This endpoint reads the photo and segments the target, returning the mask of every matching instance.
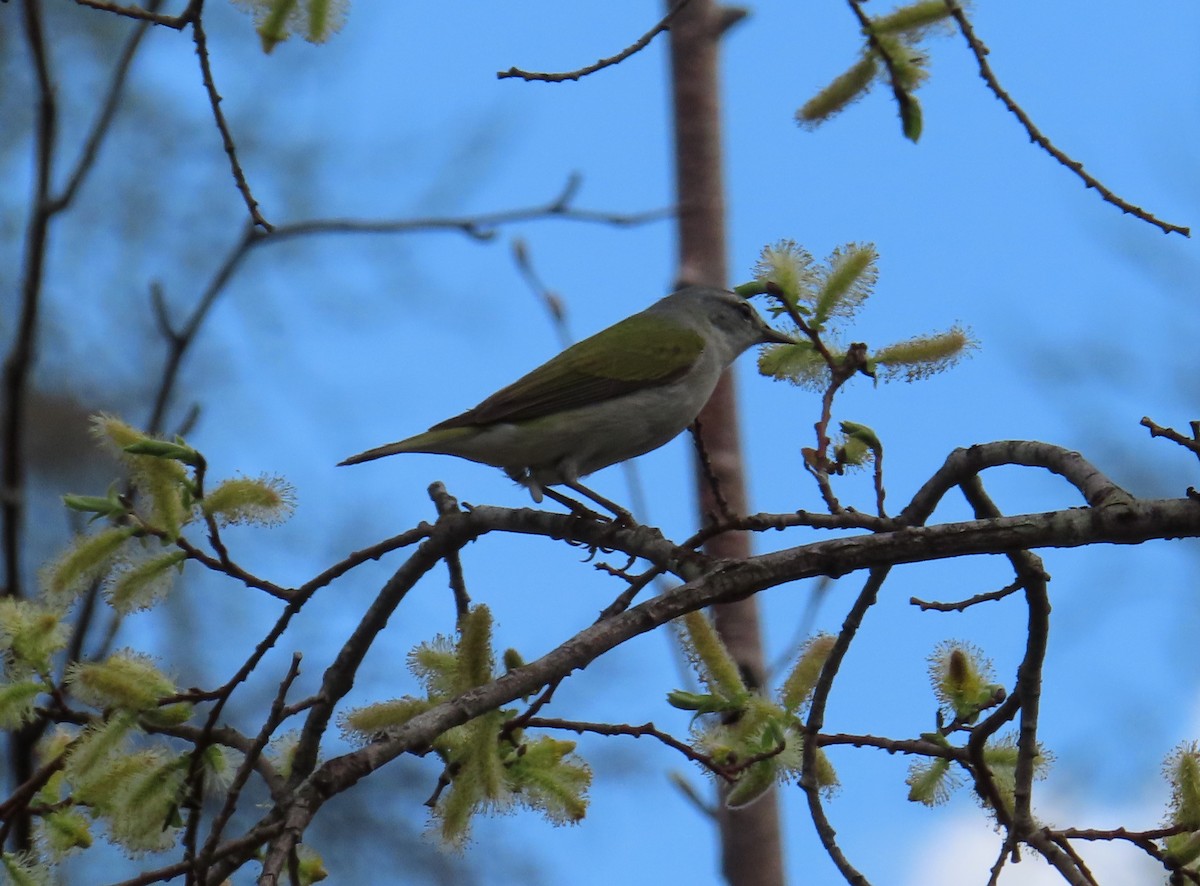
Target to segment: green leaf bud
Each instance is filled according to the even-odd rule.
[[[191,447],[181,443],[150,438],[146,438],[122,448],[126,454],[174,460],[193,467],[203,467],[205,462],[202,455]]]
[[[923,115],[922,108],[918,99],[910,93],[905,93],[906,99],[900,103],[900,109],[903,133],[907,139],[914,143],[918,143],[923,131]]]
[[[744,808],[763,796],[770,790],[777,780],[777,769],[771,760],[762,760],[752,765],[740,774],[737,781],[729,790],[725,797],[725,805],[731,809]]]
[[[710,700],[714,698],[711,694],[703,693],[697,693],[681,690],[674,690],[668,693],[667,700],[670,705],[678,709],[688,711],[702,711]]]
[[[125,517],[130,511],[129,503],[118,493],[115,484],[109,488],[106,496],[62,495],[64,505],[73,510],[92,514],[92,520],[98,519],[102,517],[115,520]]]
[[[882,444],[875,431],[868,426],[859,423],[848,421],[841,421],[840,426],[841,432],[850,438],[860,441],[876,453],[881,452],[883,448]]]
[[[719,713],[738,713],[744,709],[748,698],[748,693],[738,693],[731,697],[714,694],[688,692],[681,690],[672,690],[667,697],[667,702],[677,709],[695,712],[697,715]]]
[[[142,433],[110,415],[101,414],[93,417],[92,430],[94,435],[118,456],[129,468],[139,499],[146,507],[146,522],[174,540],[182,524],[190,517],[192,484],[182,463],[195,466],[204,465],[203,456],[180,439],[173,442],[161,440]],[[118,499],[110,489],[110,497]]]
[[[181,725],[190,720],[195,708],[190,702],[176,702],[171,704],[161,705],[147,709],[142,712],[142,720],[149,725],[156,727],[169,727]]]

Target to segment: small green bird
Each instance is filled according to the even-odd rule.
[[[499,467],[540,501],[547,486],[561,484],[609,506],[612,505],[578,483],[582,476],[661,447],[691,424],[707,401],[723,371],[743,352],[755,344],[795,342],[767,325],[748,302],[731,291],[691,285],[571,347],[466,412],[436,424],[426,432],[352,456],[340,464],[355,464],[399,453],[417,452],[447,454]]]

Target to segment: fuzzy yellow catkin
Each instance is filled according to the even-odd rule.
[[[342,730],[360,740],[368,740],[374,736],[387,730],[402,725],[414,716],[430,708],[434,703],[429,700],[406,697],[370,705],[350,711],[342,719]]]
[[[807,102],[796,113],[797,122],[803,126],[814,126],[839,112],[866,92],[879,70],[877,57],[869,51],[845,72],[839,76]]]
[[[112,527],[91,535],[79,536],[71,546],[42,571],[41,580],[44,588],[52,599],[72,598],[85,590],[88,584],[102,575],[112,562],[123,546],[132,536],[135,530],[129,527]]]
[[[458,667],[462,682],[458,687],[460,691],[487,683],[493,677],[494,661],[491,644],[492,630],[492,620],[490,610],[485,606],[479,605],[472,608],[466,617],[462,620],[460,628],[461,632],[458,648]]]
[[[790,712],[795,712],[807,701],[816,683],[820,673],[837,639],[829,634],[821,633],[807,641],[796,664],[784,682],[781,692],[781,700],[785,709]]]
[[[889,378],[899,377],[909,382],[927,378],[951,366],[974,347],[976,343],[967,330],[959,326],[955,326],[945,332],[918,337],[882,348],[875,355],[875,362],[885,369]]]
[[[912,34],[948,19],[953,14],[945,0],[924,0],[897,9],[890,13],[871,19],[871,30],[877,34]]]
[[[911,802],[918,802],[931,807],[945,802],[949,797],[949,786],[946,781],[949,770],[949,761],[943,758],[935,759],[914,764],[910,769],[909,775],[906,781],[910,787],[908,798]]]
[[[874,265],[878,257],[873,244],[850,244],[845,247],[837,249],[829,259],[830,268],[816,300],[815,318],[818,323],[822,323],[829,317],[834,315],[849,316],[868,297],[877,278]]]
[[[811,283],[811,267],[813,260],[811,254],[793,240],[785,239],[763,248],[754,268],[755,280],[773,283],[782,292],[785,300],[794,306],[806,295]]]
[[[1190,827],[1200,827],[1200,746],[1193,742],[1183,744],[1168,758],[1165,768],[1173,790],[1172,802],[1173,808],[1172,820],[1174,824]]]
[[[702,671],[701,676],[711,689],[717,690],[728,696],[744,693],[746,689],[737,666],[718,636],[712,623],[703,612],[693,611],[681,617],[685,638],[694,662]]]

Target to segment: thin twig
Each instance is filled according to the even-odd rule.
[[[693,441],[697,459],[701,472],[708,485],[719,513],[711,516],[710,524],[732,525],[738,521],[738,517],[731,509],[728,501],[721,488],[719,480],[704,442],[701,420],[697,417],[688,429]]]
[[[908,90],[904,88],[903,81],[891,54],[875,32],[869,16],[861,8],[861,0],[848,0],[849,5],[857,18],[872,50],[883,62],[888,73],[889,80],[900,114],[901,121],[909,121],[912,115],[914,99]]]
[[[455,603],[456,623],[461,627],[470,610],[470,597],[466,588],[464,575],[458,549],[451,549],[444,557],[449,574],[449,582]],[[431,499],[434,503],[440,517],[461,513],[458,500],[448,492],[444,484],[439,481],[430,485],[428,492]]]
[[[22,16],[37,88],[35,104],[36,130],[34,145],[35,183],[30,203],[23,260],[20,309],[15,325],[14,343],[4,362],[3,455],[3,476],[0,491],[0,511],[3,517],[3,546],[5,565],[3,595],[23,597],[22,534],[25,511],[25,464],[24,439],[29,380],[34,361],[50,220],[54,212],[51,195],[53,166],[57,144],[58,113],[40,6],[35,0],[25,0]]]
[[[313,705],[305,729],[317,739],[324,734],[332,711],[350,689],[366,650],[415,581],[439,563],[448,548],[464,546],[487,532],[502,530],[600,544],[679,571],[687,584],[585,629],[533,661],[417,715],[381,739],[317,765],[315,755],[317,742],[300,735],[287,802],[277,802],[255,828],[283,821],[275,857],[284,860],[287,846],[299,840],[326,802],[404,753],[419,753],[445,731],[530,694],[581,669],[634,636],[644,634],[687,612],[745,597],[785,582],[819,574],[841,574],[855,569],[872,568],[872,585],[892,564],[980,553],[1001,553],[1061,543],[1075,545],[1100,541],[1134,542],[1148,537],[1200,536],[1200,506],[1188,500],[1132,502],[1120,508],[1069,509],[1051,513],[907,529],[852,538],[814,542],[787,551],[761,555],[699,574],[673,559],[678,548],[643,527],[625,529],[531,509],[513,510],[483,506],[443,519],[421,549],[385,585],[323,678],[319,702]],[[233,872],[236,856],[214,869],[213,875]]]
[[[203,0],[191,0],[182,13],[177,16],[162,15],[156,11],[158,3],[152,3],[150,9],[134,6],[127,6],[105,0],[74,0],[77,4],[101,11],[178,30],[182,30],[199,15]]]
[[[56,212],[71,203],[87,175],[94,167],[103,141],[109,132],[118,107],[123,96],[134,56],[150,26],[150,20],[141,20],[133,29],[119,55],[101,108],[86,139],[67,183],[52,203]],[[146,11],[154,14],[161,5],[163,0],[151,0]]]
[[[250,857],[265,842],[283,829],[283,823],[275,820],[260,824],[243,835],[220,845],[211,856],[199,858],[199,863],[208,864],[231,856]],[[135,877],[113,884],[113,886],[144,886],[173,879],[186,874],[193,864],[188,861],[181,861],[145,872]]]
[[[597,723],[553,718],[529,718],[524,725],[532,728],[559,729],[572,731],[579,734],[590,733],[607,736],[629,736],[637,738],[648,736],[677,751],[688,759],[699,764],[728,782],[732,782],[734,778],[730,768],[721,765],[709,755],[700,753],[686,743],[656,728],[651,721],[641,725]]]
[[[298,594],[295,590],[282,587],[252,574],[240,567],[226,556],[222,558],[215,558],[196,547],[181,534],[174,543],[192,559],[215,572],[224,574],[252,588],[263,591],[275,598],[286,601],[293,599]]]
[[[873,568],[847,616],[815,684],[808,714],[805,723],[800,784],[805,792],[811,816],[823,846],[847,883],[863,886],[869,881],[852,865],[837,843],[836,834],[824,810],[815,773],[818,737],[823,727],[826,707],[834,679],[869,609],[875,604],[880,590],[890,571],[890,567]]]
[[[992,92],[1019,121],[1032,141],[1052,156],[1055,160],[1078,176],[1088,188],[1095,189],[1105,201],[1130,214],[1159,228],[1165,233],[1178,233],[1190,238],[1190,228],[1163,221],[1147,211],[1124,200],[1086,171],[1082,163],[1073,159],[1058,148],[1038,129],[1029,116],[1002,87],[987,61],[988,49],[977,36],[963,9],[956,0],[944,0],[977,61],[980,75]]]
[[[246,205],[253,223],[266,232],[273,231],[273,226],[262,216],[258,204],[251,191],[238,157],[235,143],[220,105],[222,98],[217,90],[212,72],[206,37],[199,8],[191,23],[194,41],[201,71],[203,84],[221,137],[224,150],[227,155],[236,185]]]
[[[573,344],[574,340],[568,328],[566,306],[561,296],[544,283],[533,264],[526,241],[520,237],[515,237],[511,242],[511,254],[518,271],[539,302],[545,309],[557,336],[560,348],[565,349]]]
[[[1003,588],[993,591],[981,593],[961,601],[953,602],[925,601],[915,597],[910,597],[910,604],[918,607],[923,611],[956,612],[962,612],[971,607],[981,603],[1001,600],[1006,598],[1022,588],[1022,583],[1018,580]]]
[[[630,213],[615,213],[575,208],[573,202],[581,182],[579,175],[570,175],[560,192],[548,201],[528,206],[470,216],[372,220],[366,219],[315,219],[279,225],[270,234],[248,223],[205,287],[186,321],[176,329],[160,303],[155,305],[156,316],[168,345],[166,361],[147,426],[149,433],[160,433],[166,423],[166,414],[185,358],[218,299],[250,253],[257,247],[281,243],[293,238],[330,234],[391,234],[438,230],[455,231],[478,240],[487,240],[494,236],[496,228],[504,225],[550,218],[627,227],[655,222],[673,216],[674,208],[666,208]]]
[[[550,701],[564,678],[559,678],[548,683],[539,695],[529,706],[526,711],[504,724],[499,734],[502,738],[510,735],[518,729],[523,729]]]
[[[51,197],[53,167],[57,146],[58,113],[43,26],[41,4],[36,0],[24,0],[22,16],[26,41],[37,87],[35,95],[34,186],[30,201],[21,279],[21,296],[13,344],[3,364],[2,460],[0,468],[0,515],[4,561],[4,585],[0,590],[0,596],[23,598],[23,526],[26,515],[26,480],[25,439],[30,376],[34,367],[50,222],[55,210]],[[24,784],[33,773],[34,746],[45,724],[14,730],[8,749],[8,766],[13,784]],[[30,850],[33,836],[29,812],[20,810],[15,819],[15,849]]]
[[[690,0],[678,0],[661,20],[633,43],[615,55],[601,59],[592,64],[573,71],[558,73],[534,72],[511,67],[506,71],[497,71],[498,79],[519,78],[528,81],[557,82],[576,81],[583,77],[619,63],[646,47],[658,34],[667,30],[672,20]]]
[[[599,614],[598,621],[604,620],[626,610],[642,589],[664,574],[664,570],[657,567],[652,567],[639,576],[627,579],[629,585],[620,595]]]
[[[285,704],[287,694],[299,673],[301,653],[293,653],[289,668],[279,687],[268,715],[252,746],[245,756],[225,794],[225,801],[221,810],[214,819],[204,846],[198,857],[194,852],[184,855],[185,860],[191,859],[194,864],[193,870],[198,881],[202,883],[207,871],[207,863],[199,863],[199,858],[212,858],[220,841],[222,832],[236,810],[239,795],[274,732],[287,716],[288,709]],[[197,805],[195,820],[199,820],[199,809]],[[190,817],[188,825],[191,831],[193,821]]]
[[[1200,422],[1194,421],[1190,423],[1193,437],[1188,438],[1172,428],[1160,426],[1148,417],[1143,417],[1139,423],[1149,430],[1152,438],[1157,437],[1163,437],[1183,447],[1200,458]]]

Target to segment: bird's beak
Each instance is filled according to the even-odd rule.
[[[767,333],[763,338],[763,343],[788,344],[794,345],[798,343],[795,339],[771,327],[767,327]]]

